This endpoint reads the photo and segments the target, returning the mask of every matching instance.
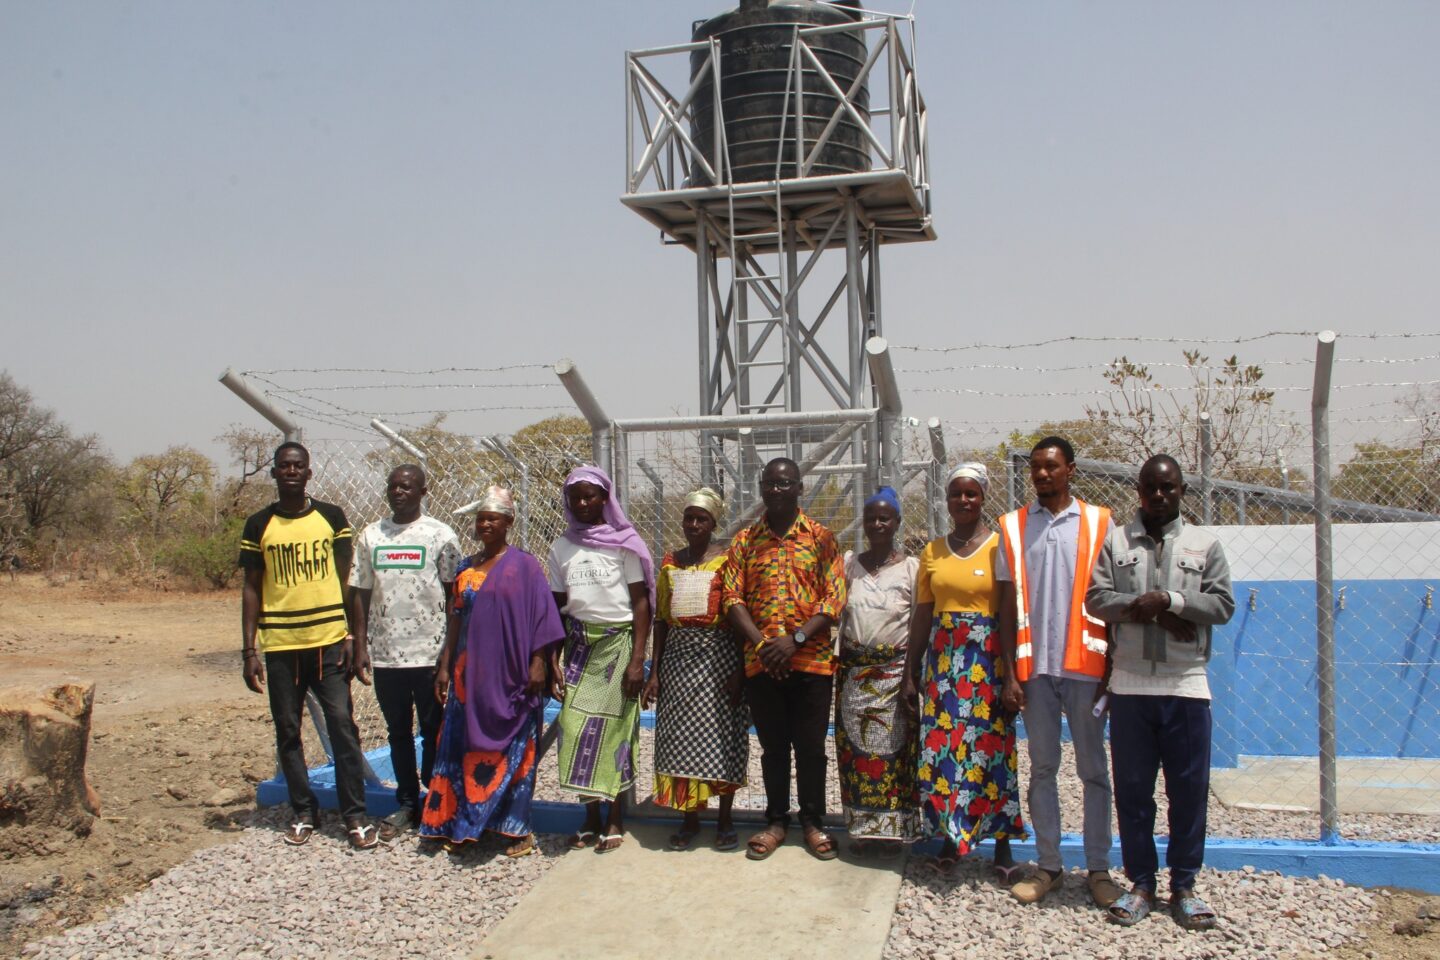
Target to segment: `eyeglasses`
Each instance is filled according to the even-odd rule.
[[[798,485],[798,481],[786,479],[777,480],[773,479],[762,479],[760,482],[760,488],[778,491],[787,491],[794,488]]]

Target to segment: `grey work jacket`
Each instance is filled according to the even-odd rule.
[[[1208,662],[1211,650],[1211,627],[1229,622],[1235,607],[1229,567],[1220,540],[1206,529],[1185,524],[1179,517],[1164,527],[1158,543],[1150,537],[1138,516],[1124,527],[1113,525],[1098,557],[1086,596],[1086,605],[1091,614],[1109,623],[1109,634],[1115,664],[1136,673],[1169,674],[1187,672]],[[1127,605],[1141,594],[1159,589],[1171,594],[1171,612],[1196,626],[1196,642],[1184,643],[1157,623],[1123,622]]]

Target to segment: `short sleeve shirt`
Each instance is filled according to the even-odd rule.
[[[344,639],[348,632],[339,567],[350,560],[353,534],[341,507],[312,499],[304,510],[291,514],[274,503],[249,517],[242,531],[238,565],[247,570],[257,569],[263,572],[257,642],[262,652],[271,653],[327,646]]]
[[[387,517],[367,526],[356,540],[355,557],[349,581],[351,587],[372,591],[366,628],[372,663],[376,668],[400,668],[433,666],[444,639],[446,584],[454,581],[462,554],[456,532],[442,521],[423,515],[409,524],[399,524]]]
[[[644,572],[638,557],[631,551],[616,547],[597,548],[579,545],[563,536],[553,542],[547,562],[551,591],[567,594],[567,601],[561,611],[568,616],[587,623],[628,623],[633,621],[629,584],[645,582]]]

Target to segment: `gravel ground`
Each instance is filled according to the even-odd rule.
[[[1196,934],[1182,931],[1162,908],[1131,929],[1110,924],[1090,901],[1081,871],[1068,874],[1064,887],[1038,905],[1023,905],[989,879],[987,862],[977,856],[964,861],[949,875],[942,875],[931,861],[914,857],[907,865],[884,957],[934,959],[975,956],[978,943],[987,955],[1026,960],[1033,958],[1084,957],[1096,960],[1147,957],[1241,960],[1314,955],[1362,938],[1361,928],[1376,915],[1375,895],[1330,879],[1296,879],[1273,873],[1203,871],[1196,887],[1221,917],[1215,930]]]
[[[1208,816],[1209,835],[1218,838],[1254,838],[1313,839],[1319,835],[1318,814],[1225,807],[1212,793]],[[1348,814],[1342,818],[1341,835],[1347,839],[1391,842],[1440,843],[1440,817],[1373,814]],[[1074,771],[1073,746],[1063,743],[1059,781],[1063,831],[1078,834],[1083,827],[1082,787]],[[762,812],[765,806],[758,743],[752,735],[749,762],[749,783],[736,796],[736,810]],[[542,762],[538,775],[536,798],[573,803],[575,795],[559,788],[553,752]],[[640,774],[638,788],[641,799],[649,795],[653,786],[653,731],[642,729],[637,750]],[[834,743],[832,739],[826,741],[829,761],[826,786],[828,811],[833,815],[841,811],[838,782],[835,777]],[[1163,791],[1163,775],[1157,784],[1157,833],[1166,834],[1167,803]],[[1028,781],[1028,757],[1023,742],[1019,751],[1020,783]]]
[[[485,935],[553,864],[563,851],[563,837],[540,836],[542,854],[518,859],[504,858],[499,844],[468,845],[459,853],[427,852],[414,839],[363,853],[349,850],[333,817],[303,849],[285,848],[278,833],[286,820],[282,812],[263,811],[234,843],[200,851],[129,898],[103,921],[26,945],[23,956],[51,960],[157,957],[179,958],[352,957],[468,957]]]

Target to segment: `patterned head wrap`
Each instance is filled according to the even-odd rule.
[[[946,482],[947,486],[953,480],[962,478],[973,480],[979,484],[983,493],[988,491],[989,478],[988,469],[984,463],[978,462],[961,463],[949,475]]]
[[[649,592],[652,612],[655,604],[655,577],[651,553],[613,494],[613,483],[607,474],[597,466],[583,465],[571,471],[563,485],[565,492],[574,484],[584,482],[599,487],[607,494],[601,521],[590,525],[583,524],[576,518],[569,504],[568,493],[562,496],[564,514],[569,525],[563,536],[577,545],[595,548],[619,548],[634,553],[639,560]]]
[[[864,502],[864,506],[868,507],[872,504],[879,503],[889,505],[894,511],[898,517],[901,513],[900,500],[895,490],[889,486],[881,486],[876,492],[868,497]]]
[[[726,507],[724,499],[718,492],[707,486],[703,486],[688,494],[685,501],[685,507],[697,507],[709,513],[717,526],[724,524]]]
[[[508,489],[495,485],[491,485],[479,501],[475,509],[475,513],[484,512],[490,512],[502,514],[513,518],[515,514],[514,504],[512,494]]]

